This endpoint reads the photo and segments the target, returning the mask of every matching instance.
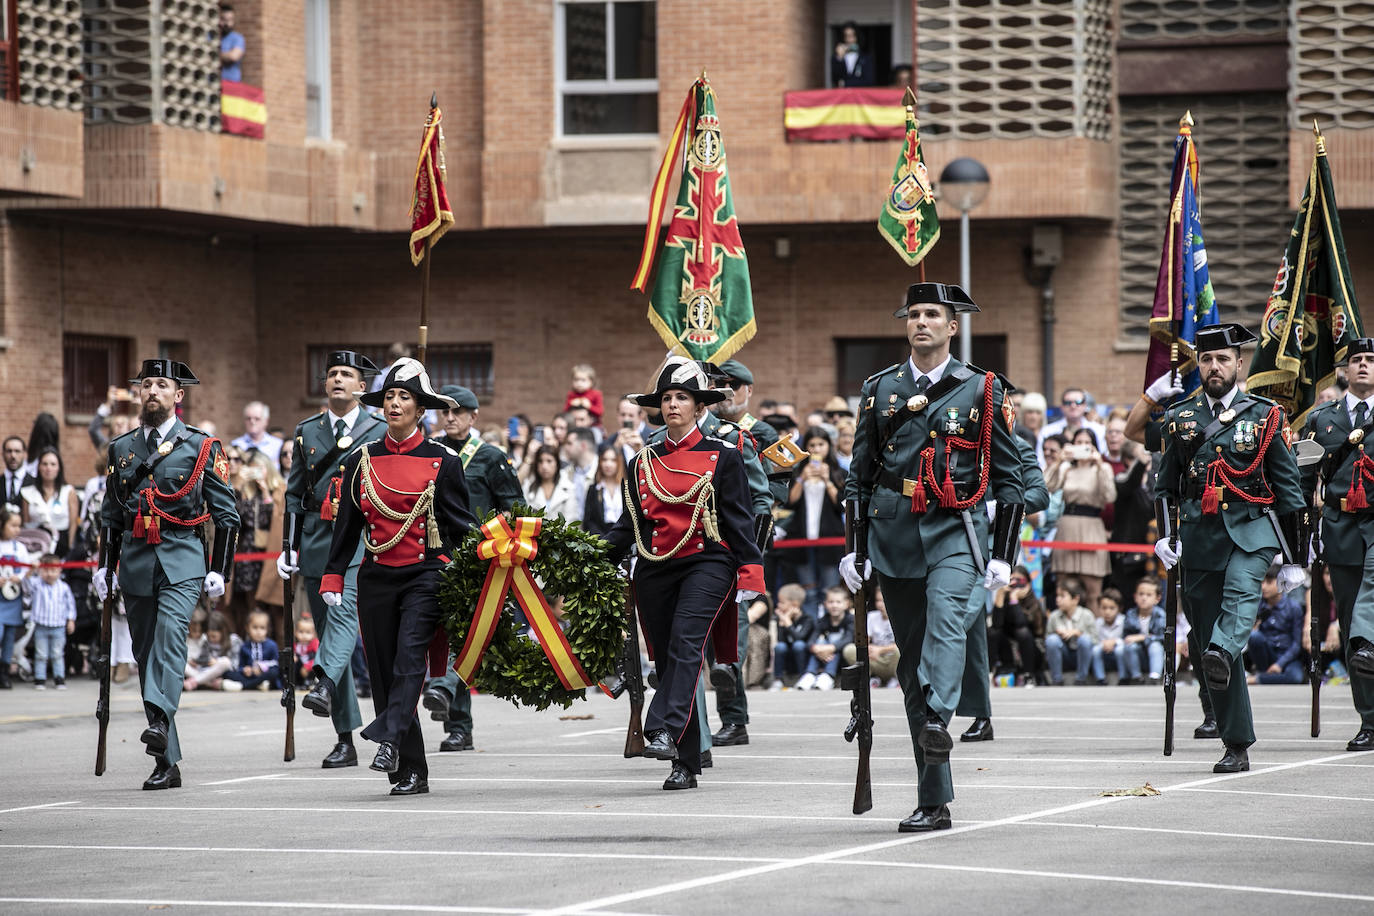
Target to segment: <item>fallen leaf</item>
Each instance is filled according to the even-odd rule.
[[[989,768],[983,767],[977,767],[976,770],[979,771],[984,771],[988,769]]]
[[[581,715],[565,715],[559,716],[560,721],[592,720],[596,717],[592,714],[583,714]]]
[[[1157,796],[1162,793],[1148,782],[1142,786],[1126,789],[1117,789],[1104,791],[1100,793],[1100,797],[1119,797],[1142,796]]]

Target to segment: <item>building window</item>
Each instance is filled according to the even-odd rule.
[[[306,128],[308,137],[329,141],[332,135],[331,112],[331,87],[330,76],[331,68],[330,43],[329,0],[306,0],[305,9]]]
[[[455,384],[470,388],[479,399],[488,399],[494,395],[492,348],[491,343],[429,344],[426,355],[426,369],[436,390],[445,385]],[[352,350],[368,358],[383,371],[391,364],[386,355],[390,344],[345,344],[310,346],[307,354],[308,395],[312,398],[325,398],[323,378],[329,354],[340,349]]]
[[[110,386],[127,387],[130,376],[128,355],[131,347],[131,339],[97,335],[63,334],[63,369],[64,409],[67,414],[94,414],[99,406],[106,401]]]
[[[846,396],[858,394],[865,380],[870,376],[906,358],[910,353],[909,345],[901,336],[875,338],[839,338],[835,339],[836,353],[836,375],[837,391]]]
[[[605,2],[601,0],[560,0],[556,8],[555,43],[558,130],[562,136],[658,134],[658,87],[656,63],[656,4],[652,2]]]

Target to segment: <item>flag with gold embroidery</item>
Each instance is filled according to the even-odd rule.
[[[748,264],[735,213],[714,92],[704,74],[691,87],[669,139],[668,147],[651,191],[650,208],[639,264],[630,288],[650,294],[648,319],[670,350],[693,359],[719,363],[737,352],[756,332]],[[658,239],[672,173],[682,161],[677,199],[660,249]],[[652,272],[657,253],[658,273]]]
[[[1344,361],[1350,340],[1365,336],[1348,263],[1330,168],[1322,136],[1316,132],[1314,157],[1306,186],[1269,299],[1246,389],[1274,400],[1286,409],[1292,427],[1301,426],[1321,390],[1335,382],[1337,365]]]
[[[904,98],[906,127],[904,141],[878,221],[878,230],[910,267],[919,263],[939,239],[940,231],[932,185],[922,154],[917,121],[914,112],[916,98],[909,87]]]
[[[430,111],[426,121],[414,182],[410,214],[412,227],[408,242],[413,265],[419,265],[425,256],[427,247],[432,247],[455,222],[447,194],[441,109],[437,105],[437,99],[432,97]]]

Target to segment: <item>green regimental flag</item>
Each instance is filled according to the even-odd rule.
[[[752,338],[756,330],[748,265],[734,210],[714,93],[704,75],[692,85],[674,128],[651,193],[651,205],[640,262],[631,288],[645,292],[658,246],[658,234],[672,172],[685,153],[678,196],[658,258],[659,264],[650,293],[649,320],[671,351],[694,359],[719,363],[730,357]]]
[[[908,87],[904,99],[906,114],[906,131],[902,150],[894,169],[891,184],[878,220],[879,231],[910,267],[922,260],[939,239],[940,231],[932,185],[922,155],[917,121],[914,113],[915,95]]]
[[[1246,389],[1277,401],[1287,412],[1291,426],[1301,427],[1319,392],[1335,381],[1337,363],[1344,361],[1350,340],[1365,336],[1347,258],[1324,140],[1314,126],[1316,149],[1304,196],[1299,207],[1266,310],[1257,351],[1253,358]]]

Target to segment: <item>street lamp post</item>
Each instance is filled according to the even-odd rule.
[[[941,197],[960,211],[960,286],[970,294],[970,249],[969,212],[984,200],[989,190],[990,178],[986,168],[977,160],[967,157],[962,157],[949,162],[941,172],[939,187]],[[966,363],[971,362],[972,352],[971,315],[965,314],[960,322],[960,360]]]

